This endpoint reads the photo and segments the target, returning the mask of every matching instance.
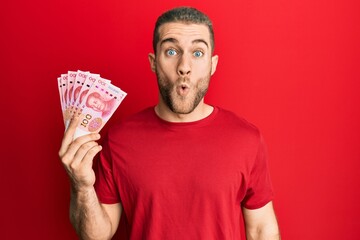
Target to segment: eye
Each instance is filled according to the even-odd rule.
[[[171,56],[175,56],[177,54],[176,50],[172,49],[170,49],[166,51],[167,55]]]
[[[198,58],[199,57],[203,56],[203,52],[199,51],[195,51],[193,54],[194,56]]]

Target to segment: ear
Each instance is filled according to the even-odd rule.
[[[152,71],[155,72],[156,68],[156,63],[155,54],[151,53],[150,54],[149,52],[148,57],[150,64],[150,66]]]
[[[214,55],[213,57],[212,55],[211,62],[212,63],[211,70],[211,75],[213,75],[215,73],[218,61],[218,55]]]

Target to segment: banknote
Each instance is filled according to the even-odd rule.
[[[90,74],[89,72],[85,72],[80,70],[79,69],[76,73],[74,81],[72,87],[70,91],[71,95],[69,95],[69,104],[68,106],[70,110],[70,112],[75,112],[74,107],[77,96],[78,91],[79,91]],[[70,74],[69,75],[70,77]]]
[[[67,126],[71,118],[71,115],[68,108],[68,85],[69,83],[68,78],[68,74],[67,73],[65,74],[61,74],[60,78],[61,84],[61,90],[62,96],[60,97],[63,101],[62,108],[62,112],[65,126]]]
[[[68,75],[67,73],[65,74],[61,74],[60,79],[61,77],[61,82],[64,83],[65,83],[65,88],[63,94],[65,95],[63,95],[65,106],[66,109],[68,102]]]
[[[100,75],[98,74],[93,74],[91,73],[87,75],[84,81],[81,85],[81,86],[76,87],[74,91],[74,102],[72,106],[73,111],[76,112],[79,108],[79,106],[82,101],[88,92],[91,87],[100,77]]]
[[[102,78],[99,74],[92,73],[78,70],[79,71],[70,71],[66,74],[62,74],[58,79],[58,85],[62,110],[66,130],[72,117],[76,115],[80,117],[80,121],[75,132],[74,138],[80,137],[89,133],[98,132],[102,129],[107,122],[119,106],[127,94],[117,86],[113,85],[109,79]]]
[[[73,88],[77,74],[77,72],[73,71],[68,71],[67,76],[67,97],[66,95],[67,102],[67,108],[71,107],[70,106],[73,90]]]
[[[60,100],[61,108],[62,112],[65,108],[65,105],[63,97],[63,88],[64,88],[63,84],[61,80],[61,77],[59,77],[57,78],[58,84],[58,88]]]
[[[123,100],[127,94],[119,88],[109,83],[109,80],[101,78],[98,78],[96,82],[93,84],[84,98],[81,102],[79,106],[80,122],[77,128],[75,133],[74,138],[93,132],[99,132],[110,118]]]

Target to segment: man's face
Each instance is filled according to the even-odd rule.
[[[87,104],[93,109],[100,112],[105,110],[105,105],[106,105],[103,100],[95,96],[89,96],[87,100]]]
[[[156,72],[161,97],[160,101],[163,101],[174,113],[183,114],[191,113],[198,105],[202,100],[208,88],[211,75],[215,72],[217,61],[217,56],[212,56],[212,51],[210,43],[210,34],[206,25],[198,24],[188,24],[176,22],[177,23],[166,23],[159,28],[160,38],[157,46],[156,55],[149,54],[149,57],[152,69]]]

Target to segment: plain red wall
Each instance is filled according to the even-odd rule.
[[[129,94],[108,124],[155,103],[157,99],[156,79],[148,64],[147,55],[152,50],[151,43],[153,25],[158,15],[168,8],[180,5],[192,5],[204,11],[213,19],[216,39],[216,51],[220,61],[207,97],[207,102],[233,110],[258,126],[264,134],[269,148],[271,172],[276,193],[275,206],[280,224],[283,239],[298,240],[353,240],[360,236],[359,178],[360,162],[360,63],[360,5],[358,0],[326,0],[220,1],[216,0],[198,1],[79,1],[68,0],[56,1],[1,1],[0,6],[1,110],[1,172],[0,176],[1,198],[0,239],[77,239],[68,219],[69,191],[68,181],[57,155],[63,132],[63,127],[56,82],[57,77],[68,70],[87,70],[98,73],[112,81]]]

